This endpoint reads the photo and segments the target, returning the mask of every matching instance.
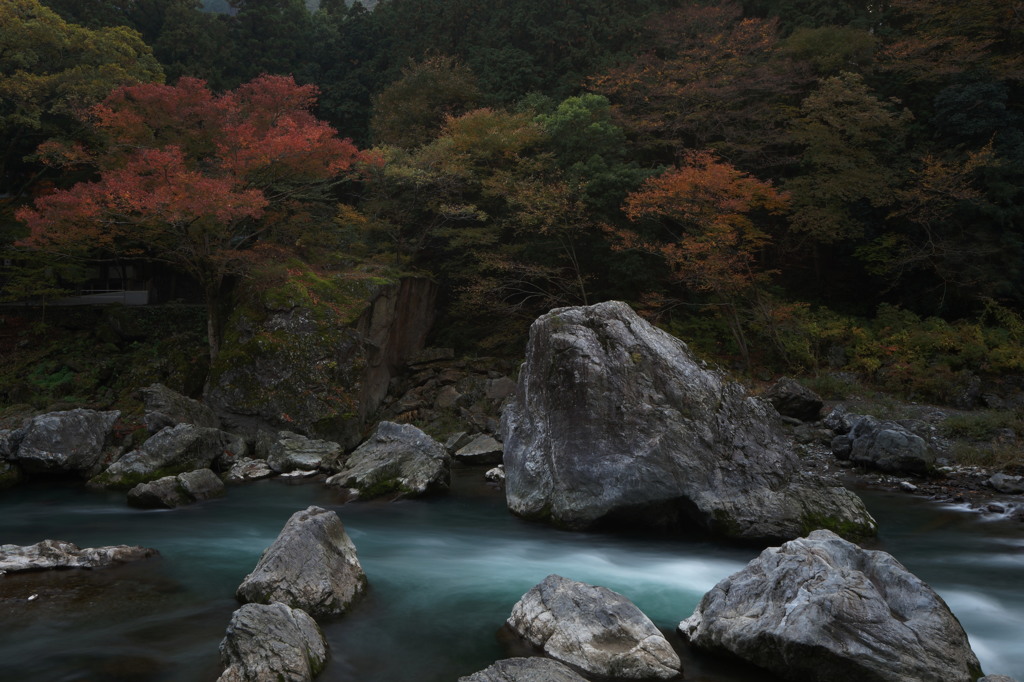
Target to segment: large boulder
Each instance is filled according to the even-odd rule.
[[[483,670],[470,675],[459,678],[458,682],[586,682],[586,678],[582,677],[572,669],[552,659],[539,657],[520,657],[501,660]]]
[[[47,539],[33,545],[23,546],[8,544],[0,546],[0,574],[17,572],[56,569],[78,568],[93,569],[152,557],[160,554],[154,549],[137,546],[120,545],[91,548],[80,548],[73,543],[59,540]]]
[[[556,575],[551,575],[526,593],[514,607],[507,623],[511,630],[550,657],[571,665],[589,674],[615,679],[671,679],[680,675],[681,663],[672,647],[647,616],[625,597],[604,587],[588,585]]]
[[[265,604],[245,604],[233,613],[220,649],[223,664],[226,668],[217,682],[307,682],[320,673],[327,661],[327,646],[320,629],[311,616],[300,609],[293,609],[282,603]]]
[[[684,343],[641,319],[623,302],[607,302],[592,306],[556,309],[534,322],[515,394],[508,401],[502,415],[507,503],[515,514],[581,530],[603,522],[696,527],[718,535],[760,542],[793,538],[819,527],[833,528],[852,537],[874,535],[877,526],[857,496],[843,488],[801,475],[797,458],[773,408],[693,357]]]
[[[150,433],[155,433],[166,427],[173,426],[184,423],[209,428],[220,428],[220,422],[213,410],[201,402],[189,398],[159,383],[155,383],[147,387],[139,390],[145,409],[144,422]]]
[[[119,411],[97,411],[85,409],[75,409],[70,411],[52,412],[31,418],[16,434],[9,435],[6,440],[18,446],[10,458],[15,461],[27,472],[40,473],[72,473],[85,476],[94,475],[104,467],[105,446],[115,423],[120,415]]]
[[[383,421],[379,423],[373,434],[349,455],[339,473],[327,479],[327,484],[358,490],[361,497],[371,497],[391,493],[412,496],[447,491],[449,486],[451,458],[444,446],[413,425]]]
[[[127,453],[101,473],[89,480],[89,486],[97,488],[129,489],[140,483],[184,472],[213,467],[215,463],[223,460],[232,461],[246,454],[246,444],[241,438],[217,429],[200,427],[189,424],[180,424],[163,429],[149,438],[137,450]]]
[[[934,465],[934,456],[925,440],[898,423],[880,420],[870,416],[862,416],[854,419],[848,433],[836,437],[832,442],[832,451],[837,458],[849,460],[856,465],[894,473],[926,474]]]
[[[292,515],[272,545],[263,553],[256,567],[243,581],[235,594],[240,601],[264,603],[281,602],[293,607],[302,609],[315,616],[331,616],[343,614],[353,601],[364,593],[367,580],[357,556],[355,547],[336,513],[316,506],[312,506]]]
[[[723,580],[704,596],[692,616],[680,623],[679,630],[693,645],[714,652],[732,654],[773,672],[784,679],[805,682],[906,682],[910,680],[941,680],[945,682],[973,682],[982,672],[962,627],[939,596],[886,552],[864,550],[828,531],[822,530],[764,551],[739,572]]]
[[[164,477],[151,482],[141,483],[134,487],[128,493],[127,498],[129,505],[145,508],[174,508],[201,501],[223,496],[225,492],[224,482],[210,469],[201,469],[195,471]]]
[[[408,278],[393,283],[376,277],[303,271],[301,264],[295,264],[286,280],[245,297],[247,302],[236,307],[228,322],[223,347],[211,369],[203,400],[215,410],[225,427],[254,441],[258,432],[286,430],[340,443],[345,450],[355,447],[387,393],[392,378],[399,374],[407,357],[421,349],[433,319],[437,285],[424,278]]]
[[[788,377],[783,377],[776,382],[763,394],[764,398],[770,402],[781,415],[804,421],[818,421],[824,403],[818,395],[795,380]]]
[[[288,431],[281,431],[273,435],[264,432],[257,441],[257,456],[266,459],[268,465],[274,472],[282,473],[298,469],[305,470],[323,469],[328,470],[337,470],[338,460],[342,453],[341,446],[335,442],[310,438]]]

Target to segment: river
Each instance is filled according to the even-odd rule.
[[[355,544],[370,584],[369,594],[345,617],[324,624],[332,658],[319,680],[326,682],[453,682],[516,650],[499,629],[520,596],[552,572],[626,594],[674,640],[674,625],[689,615],[704,592],[757,555],[755,549],[688,540],[565,532],[522,521],[508,514],[500,496],[480,481],[480,470],[460,470],[454,479],[454,495],[433,500],[339,504],[331,491],[314,482],[266,481],[230,488],[227,497],[170,512],[127,508],[122,494],[89,492],[71,483],[32,484],[0,492],[0,543],[31,544],[46,538],[69,540],[79,545],[138,544],[158,548],[161,558],[111,569],[11,575],[0,578],[0,680],[193,682],[216,679],[220,671],[218,644],[235,607],[233,592],[293,512],[314,504],[337,510]],[[941,594],[964,625],[986,672],[1024,677],[1024,526],[902,495],[860,491],[882,528],[876,548],[887,550]],[[701,682],[748,682],[770,680],[764,673],[695,655],[683,648],[685,678]]]

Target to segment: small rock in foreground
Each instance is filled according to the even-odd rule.
[[[271,604],[246,604],[234,612],[220,647],[222,661],[226,669],[217,682],[308,682],[322,670],[327,661],[327,645],[316,622],[304,611],[275,602]]]
[[[539,657],[526,657],[500,660],[487,668],[471,675],[459,678],[459,682],[586,682],[586,679],[567,666],[552,659]]]
[[[588,674],[618,679],[672,679],[680,674],[681,662],[672,647],[647,616],[625,597],[604,587],[594,586],[555,575],[550,576],[526,593],[514,607],[507,624],[514,632],[552,658],[576,667]]]
[[[885,552],[864,550],[829,531],[819,529],[808,536],[765,550],[742,570],[718,583],[701,601],[693,615],[679,624],[679,631],[697,647],[717,653],[729,653],[771,671],[784,679],[802,682],[903,682],[910,680],[941,680],[945,682],[973,682],[981,673],[979,662],[971,649],[966,634],[943,600],[930,588]]]

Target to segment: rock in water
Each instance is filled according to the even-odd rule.
[[[681,663],[673,648],[649,619],[631,602],[623,596],[604,587],[592,586],[555,575],[551,575],[524,595],[514,607],[507,624],[515,633],[553,658],[576,667],[589,674],[618,679],[671,679],[679,676]]]
[[[502,413],[507,503],[514,513],[581,530],[604,521],[625,521],[647,525],[692,525],[714,534],[755,541],[790,539],[822,526],[852,537],[874,535],[877,526],[854,493],[800,475],[799,463],[772,407],[695,359],[684,343],[644,321],[622,302],[606,302],[594,306],[556,309],[538,319],[531,328],[526,358],[517,387]]]
[[[86,409],[76,409],[68,411],[47,413],[35,417],[28,421],[18,434],[19,445],[13,458],[26,472],[75,473],[87,476],[93,475],[104,466],[103,457],[104,445],[114,424],[120,415],[119,411],[100,412]]]
[[[241,601],[263,603],[282,602],[294,608],[300,608],[315,616],[330,616],[343,614],[352,602],[366,590],[366,577],[356,555],[356,549],[337,514],[319,507],[313,506],[292,515],[273,544],[264,552],[254,570],[244,579],[235,596]]]
[[[505,659],[497,662],[485,669],[469,676],[461,677],[458,682],[587,682],[584,678],[568,667],[552,659],[536,657]]]
[[[48,539],[30,546],[0,545],[0,575],[6,572],[34,571],[54,569],[81,568],[91,569],[143,559],[159,555],[158,550],[137,546],[117,545],[92,548],[80,548],[72,542]]]
[[[234,460],[246,453],[246,443],[241,438],[217,429],[200,427],[185,423],[165,428],[152,436],[137,449],[126,454],[88,482],[89,487],[102,488],[129,489],[141,482],[151,481],[166,476],[210,467],[220,460]]]
[[[271,604],[246,604],[234,612],[227,629],[226,635],[220,646],[222,661],[226,669],[217,682],[308,682],[322,670],[327,660],[327,646],[319,627],[307,613],[276,602]]]
[[[164,477],[151,482],[138,484],[128,492],[127,499],[129,505],[146,508],[173,508],[225,495],[225,485],[211,469],[201,469],[195,471]]]
[[[364,498],[391,493],[414,496],[447,491],[449,487],[451,458],[444,446],[413,425],[382,421],[369,438],[350,454],[339,473],[327,479],[326,484],[357,489]]]
[[[820,530],[799,539],[765,550],[741,571],[725,579],[705,595],[692,616],[680,623],[679,629],[695,646],[719,653],[730,653],[775,673],[785,679],[806,682],[903,682],[922,680],[971,682],[982,672],[961,625],[934,591],[885,552],[864,550],[828,531]]]
[[[288,431],[280,431],[275,436],[264,435],[257,440],[257,454],[265,458],[270,469],[278,473],[289,472],[297,469],[304,470],[312,470],[316,469],[335,470],[342,451],[341,446],[335,442],[310,438]]]

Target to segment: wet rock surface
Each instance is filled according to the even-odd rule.
[[[344,613],[355,599],[365,592],[367,581],[357,556],[355,547],[336,513],[316,506],[312,506],[292,515],[274,542],[262,555],[253,571],[243,581],[235,594],[240,601],[267,604],[281,602],[295,608],[299,608],[315,616],[335,616]]]
[[[790,680],[830,682],[932,680],[971,682],[980,674],[980,667],[961,626],[939,596],[886,552],[864,550],[828,531],[818,530],[808,536],[765,550],[742,570],[718,583],[700,602],[694,614],[679,624],[680,632],[695,646],[712,652],[732,654]]]
[[[459,678],[458,682],[586,682],[586,679],[567,666],[552,659],[537,657],[508,658],[497,662],[485,669],[471,675]]]
[[[154,549],[137,546],[120,545],[91,548],[81,548],[73,543],[59,540],[47,539],[33,545],[21,546],[8,544],[0,546],[0,574],[57,569],[80,568],[91,569],[104,567],[158,556],[158,552]]]
[[[317,624],[306,612],[276,602],[271,604],[246,604],[234,612],[220,647],[222,660],[226,669],[217,682],[308,682],[324,668],[328,658],[327,645]]]
[[[553,658],[576,667],[587,673],[613,679],[673,679],[679,675],[681,663],[673,648],[649,619],[625,597],[606,588],[586,584],[552,574],[524,595],[514,607],[507,624],[512,631]]]
[[[176,476],[163,477],[154,481],[137,485],[128,492],[127,500],[130,505],[143,508],[174,508],[223,496],[225,492],[225,486],[221,479],[210,469],[202,469],[183,473]]]

